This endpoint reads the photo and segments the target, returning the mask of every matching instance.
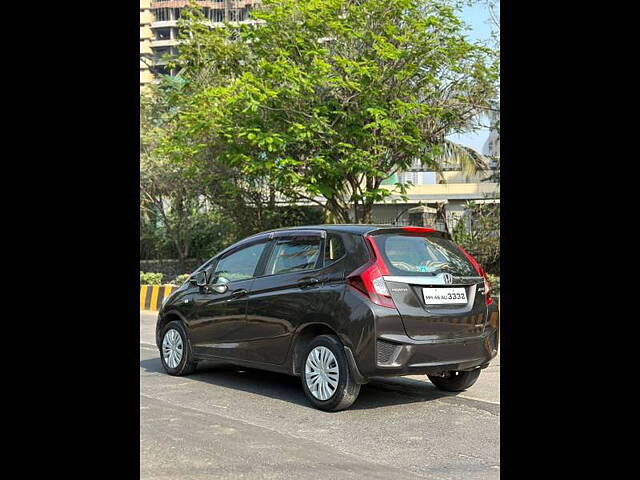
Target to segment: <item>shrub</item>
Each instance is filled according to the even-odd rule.
[[[494,295],[499,295],[500,293],[500,276],[496,275],[488,274],[487,275],[491,288],[491,293]]]
[[[452,231],[453,240],[473,256],[478,261],[485,271],[499,277],[500,273],[500,204],[476,204],[468,201],[465,205],[465,215],[457,222]]]
[[[164,274],[160,273],[144,272],[140,271],[140,285],[161,285]]]
[[[189,279],[190,275],[191,274],[185,273],[187,274],[178,275],[171,283],[175,285],[179,285],[179,286],[186,282]]]

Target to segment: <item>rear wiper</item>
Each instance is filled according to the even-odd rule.
[[[451,267],[447,265],[445,265],[443,266],[431,271],[430,273],[436,274],[442,272],[446,273],[450,273],[451,271]]]

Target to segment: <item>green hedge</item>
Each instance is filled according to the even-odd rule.
[[[185,273],[187,274],[178,275],[171,283],[175,285],[181,285],[183,284],[189,279],[190,275],[191,274]]]
[[[163,280],[164,274],[160,273],[146,272],[140,271],[140,285],[161,285]]]

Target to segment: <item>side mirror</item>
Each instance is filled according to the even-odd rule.
[[[207,278],[206,271],[202,270],[197,272],[190,278],[190,282],[200,287],[202,287],[206,286],[207,282]]]
[[[229,280],[224,277],[219,276],[216,280],[216,283],[211,286],[214,291],[221,294],[226,292],[228,289]]]

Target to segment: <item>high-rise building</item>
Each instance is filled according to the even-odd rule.
[[[167,68],[167,58],[177,53],[178,34],[177,22],[183,9],[189,5],[189,0],[157,0],[147,1],[141,0],[141,57],[142,55],[142,3],[148,4],[153,19],[150,25],[150,57],[151,65],[150,72],[155,75],[160,74],[176,74]],[[224,22],[249,22],[249,13],[254,6],[260,3],[260,0],[217,0],[201,1],[197,0],[197,4],[202,8],[204,16],[209,20],[211,26],[220,26]],[[142,83],[142,63],[141,65],[141,85]]]
[[[483,147],[483,155],[494,158],[500,157],[500,142],[499,127],[498,127],[500,119],[499,110],[492,110],[489,114],[490,124],[491,124],[489,137],[487,139]]]
[[[150,9],[151,1],[149,0],[140,0],[140,87],[141,89],[153,80],[153,75],[150,69],[152,65],[152,52],[151,45],[152,33],[151,26],[153,21],[153,17]]]

